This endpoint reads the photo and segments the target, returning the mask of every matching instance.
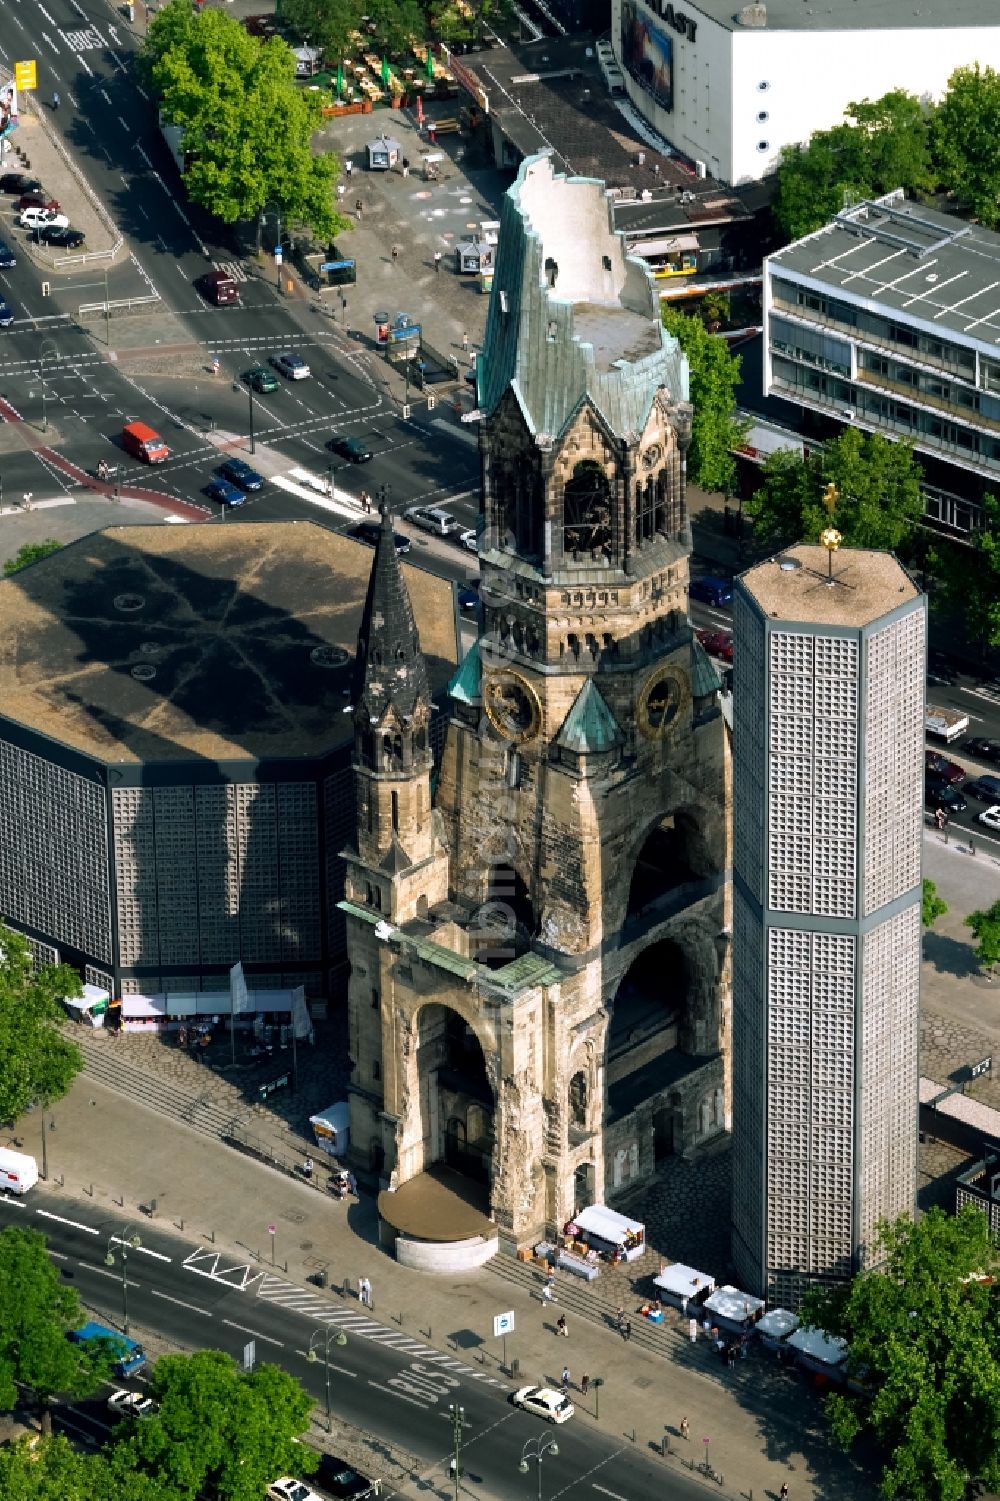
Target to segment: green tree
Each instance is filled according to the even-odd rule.
[[[916,96],[897,88],[874,101],[867,99],[849,105],[846,112],[847,121],[863,136],[863,151],[867,176],[875,193],[882,194],[901,187],[913,194],[929,191],[934,187],[936,174],[931,151],[933,111]]]
[[[47,966],[35,971],[27,939],[7,929],[0,927],[0,1119],[15,1120],[33,1103],[49,1103],[64,1096],[83,1063],[79,1049],[61,1033],[67,1018],[60,1003],[62,997],[82,994],[79,976],[69,965]]]
[[[112,1473],[123,1477],[136,1474],[155,1477],[171,1501],[191,1501],[206,1490],[221,1501],[257,1501],[277,1475],[309,1473],[319,1461],[313,1450],[293,1440],[308,1427],[313,1401],[294,1378],[278,1367],[265,1364],[246,1375],[224,1352],[208,1350],[190,1356],[167,1355],[156,1362],[151,1383],[161,1410],[124,1433],[107,1455]]]
[[[0,1447],[0,1493],[6,1501],[94,1501],[94,1465],[91,1457],[77,1452],[63,1435],[58,1434],[43,1438],[35,1435],[23,1437],[15,1443]]]
[[[981,967],[991,971],[1000,965],[1000,899],[987,908],[975,911],[969,914],[964,920],[965,925],[972,930],[976,943],[977,959]]]
[[[922,923],[924,928],[931,928],[938,918],[944,916],[949,909],[947,903],[938,895],[935,883],[931,880],[925,878],[922,883]]]
[[[936,112],[933,135],[935,156],[941,180],[984,226],[994,229],[1000,221],[1000,74],[991,67],[977,64],[956,69]]]
[[[165,120],[181,128],[187,162],[184,178],[190,197],[225,223],[256,219],[269,204],[279,209],[288,227],[306,226],[321,240],[329,240],[349,222],[335,210],[333,189],[340,168],[333,154],[314,155],[311,140],[320,123],[320,97],[296,85],[294,55],[286,42],[274,37],[262,40],[250,36],[236,20],[214,8],[195,14],[185,0],[172,0],[153,20],[144,49],[144,66]]]
[[[664,303],[662,314],[663,326],[677,338],[688,360],[690,372],[690,397],[693,407],[692,439],[687,458],[688,474],[693,483],[707,491],[731,493],[736,485],[736,465],[732,450],[743,442],[748,424],[737,419],[735,392],[740,380],[741,359],[731,353],[724,338],[708,333],[700,317],[691,317]]]
[[[806,459],[786,451],[770,455],[763,467],[764,482],[745,506],[760,540],[777,548],[802,540],[815,542],[830,519],[823,503],[823,491],[832,481],[838,493],[833,521],[848,546],[895,551],[907,543],[916,521],[923,515],[919,465],[908,445],[848,427],[827,444],[822,454]]]
[[[829,221],[843,208],[846,196],[871,196],[870,167],[863,133],[845,124],[814,134],[807,145],[793,145],[783,150],[777,173],[777,185],[773,211],[776,223],[788,240],[794,240],[813,231]]]
[[[62,548],[62,544],[54,539],[48,539],[37,543],[27,543],[22,546],[14,557],[7,559],[3,566],[3,573],[8,576]]]
[[[0,1306],[5,1310],[0,1325],[0,1410],[15,1407],[18,1386],[29,1388],[41,1406],[43,1431],[50,1428],[49,1402],[57,1392],[83,1397],[95,1390],[107,1373],[109,1362],[104,1354],[70,1342],[65,1335],[84,1322],[79,1298],[74,1288],[65,1284],[47,1252],[45,1237],[36,1231],[13,1226],[0,1232]],[[0,1484],[0,1495],[8,1495]]]
[[[350,33],[359,27],[364,6],[356,0],[281,0],[281,23],[286,36],[293,42],[308,40],[309,44],[321,48],[334,67],[337,61],[347,56],[350,49]]]
[[[423,35],[426,24],[425,13],[416,0],[366,0],[364,11],[368,22],[370,34],[377,50],[381,52],[401,52],[408,47],[410,37]]]
[[[1000,1273],[1000,1258],[985,1215],[969,1206],[954,1218],[935,1206],[917,1223],[905,1218],[881,1226],[875,1259],[881,1270],[860,1274],[844,1289],[814,1291],[805,1299],[804,1316],[811,1322],[848,1340],[850,1368],[864,1385],[867,1395],[837,1394],[827,1399],[826,1409],[835,1436],[845,1448],[866,1430],[876,1436],[886,1457],[881,1482],[882,1496],[920,1501],[964,1501],[972,1479],[994,1490],[1000,1483],[1000,1303],[982,1279]]]
[[[953,605],[961,612],[971,636],[984,647],[1000,646],[1000,500],[989,494],[982,501],[982,524],[970,536],[970,547],[952,548],[946,580],[946,588]]]

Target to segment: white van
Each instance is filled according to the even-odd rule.
[[[33,1156],[4,1148],[0,1148],[0,1191],[20,1196],[25,1194],[40,1180],[36,1161]]]

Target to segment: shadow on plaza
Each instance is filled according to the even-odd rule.
[[[925,932],[923,939],[923,959],[940,973],[959,978],[972,978],[980,975],[980,968],[973,949],[970,944],[941,933]]]

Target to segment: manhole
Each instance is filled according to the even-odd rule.
[[[340,647],[329,645],[322,645],[314,648],[310,654],[310,659],[315,665],[325,668],[337,668],[346,664],[350,659],[349,654]]]
[[[114,598],[114,607],[122,613],[133,613],[143,608],[145,601],[143,596],[133,593],[122,593]]]
[[[150,664],[137,664],[131,668],[131,676],[136,680],[142,682],[147,682],[152,680],[156,675],[156,668]]]

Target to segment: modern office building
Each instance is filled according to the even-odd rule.
[[[331,971],[343,964],[343,919],[336,904],[344,886],[340,851],[354,821],[348,689],[372,552],[315,523],[227,524],[223,526],[126,526],[87,536],[0,583],[0,919],[27,935],[40,959],[73,963],[89,980],[115,994],[229,989],[228,967],[242,959],[252,988],[304,986],[310,996],[330,996]],[[430,692],[443,690],[458,658],[451,585],[416,568],[405,568],[426,647]]]
[[[841,123],[849,103],[903,89],[923,98],[939,98],[955,68],[976,63],[1000,67],[1000,33],[994,7],[985,0],[956,0],[950,5],[915,7],[900,0],[883,0],[877,7],[852,0],[829,0],[822,6],[787,0],[741,5],[722,0],[612,0],[611,40],[629,100],[662,137],[711,176],[731,185],[757,180],[776,169],[783,147],[808,140],[814,132]]]
[[[787,246],[764,261],[764,391],[836,421],[912,443],[926,470],[929,515],[958,533],[969,530],[969,510],[985,491],[997,491],[1000,475],[1000,234],[907,201],[900,191],[847,208],[823,228]]]
[[[867,1263],[877,1222],[913,1210],[916,1174],[925,632],[925,599],[893,556],[884,553],[803,546],[752,568],[739,579],[734,604],[733,1255],[743,1287],[791,1307],[811,1283],[848,1277]]]

